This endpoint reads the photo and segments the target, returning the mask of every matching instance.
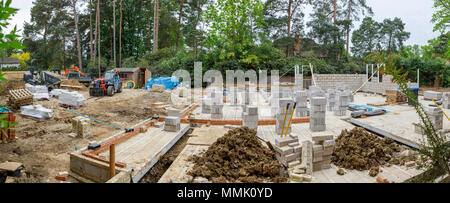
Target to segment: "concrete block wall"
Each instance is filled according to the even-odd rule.
[[[382,78],[382,82],[378,82],[378,80],[374,79],[371,80],[373,81],[366,83],[366,84],[362,89],[361,91],[365,92],[381,94],[382,95],[386,95],[386,90],[397,90],[399,86],[395,83],[392,82],[392,76],[390,75],[384,75]],[[419,87],[420,86],[416,83],[410,83],[409,81],[408,86],[408,87],[415,88]]]
[[[344,87],[349,90],[355,91],[361,87],[366,81],[366,74],[315,74],[314,77],[316,81],[318,88],[319,86],[322,90],[335,89],[338,87]],[[371,82],[367,82],[365,86],[359,91],[361,91],[380,94],[385,95],[385,90],[393,90],[398,89],[398,85],[392,82],[392,75],[384,75],[379,83],[377,77],[372,78]],[[408,83],[408,87],[419,87],[418,83]]]
[[[344,86],[348,88],[353,91],[357,90],[364,82],[366,78],[366,75],[360,74],[315,74],[314,76],[317,84],[322,90],[335,89],[337,85],[338,86]]]
[[[251,129],[253,129],[257,130],[258,126],[258,107],[256,106],[247,106],[244,111],[242,116],[243,118],[243,126],[245,126]]]
[[[443,108],[448,109],[450,109],[450,92],[444,92],[443,95],[442,100],[442,104]]]
[[[297,103],[296,110],[296,116],[299,117],[307,117],[307,101],[308,93],[305,91],[297,91],[295,97],[295,102]]]
[[[325,131],[326,129],[325,119],[326,113],[326,98],[324,97],[312,97],[311,100],[311,106],[310,123],[310,127],[311,131],[316,132]]]

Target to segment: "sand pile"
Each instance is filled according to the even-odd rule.
[[[193,156],[190,161],[194,162],[195,166],[188,174],[194,177],[203,177],[208,179],[213,182],[243,182],[250,183],[273,182],[284,182],[288,180],[280,176],[282,167],[275,157],[275,153],[262,145],[260,141],[256,137],[256,131],[245,127],[231,130],[226,134],[210,146],[207,151],[197,156]]]
[[[389,138],[382,138],[376,135],[369,133],[365,129],[357,127],[351,130],[352,131],[343,130],[341,134],[336,141],[336,144],[332,158],[332,162],[336,165],[348,169],[367,170],[376,171],[379,167],[387,164],[394,159],[394,153],[399,152],[401,149],[399,145]]]

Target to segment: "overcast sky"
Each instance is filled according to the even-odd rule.
[[[373,8],[374,14],[373,18],[378,21],[381,21],[386,18],[392,18],[397,17],[401,18],[406,25],[406,31],[411,33],[410,39],[405,43],[408,45],[418,44],[419,45],[426,45],[428,40],[436,37],[440,34],[432,32],[433,28],[433,24],[430,22],[433,12],[433,0],[367,0],[369,5]],[[29,22],[31,18],[30,13],[34,0],[13,0],[12,7],[20,9],[11,22],[12,24],[10,30],[15,24],[22,32],[24,21]],[[354,30],[359,27],[360,23],[356,23]]]

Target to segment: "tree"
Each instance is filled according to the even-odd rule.
[[[36,64],[33,64],[45,69],[52,68],[61,68],[68,65],[77,63],[77,51],[74,18],[72,14],[73,6],[71,0],[38,0],[33,2],[33,7],[31,10],[31,20],[29,23],[25,23],[23,34],[23,44],[27,47],[25,51],[30,52],[32,59],[36,60]],[[80,33],[84,33],[82,30]]]
[[[367,17],[363,19],[360,28],[354,31],[352,37],[352,51],[355,56],[364,57],[372,53],[376,50],[380,51],[381,43],[381,37],[380,33],[382,26],[381,24],[375,21],[371,17]]]
[[[122,67],[122,31],[123,21],[122,23],[123,19],[123,0],[120,0],[120,18],[119,35],[119,67]]]
[[[116,0],[114,0],[113,3],[113,54],[114,66],[112,67],[116,67],[116,61],[117,63],[116,56]]]
[[[442,33],[446,31],[447,30],[450,23],[450,0],[434,0],[434,4],[433,6],[436,10],[434,14],[433,13],[432,22],[436,24],[435,25],[433,31],[439,31]]]
[[[366,0],[348,0],[346,1],[347,5],[347,20],[350,24],[347,29],[347,35],[346,52],[349,53],[350,38],[351,26],[353,23],[353,21],[359,21],[359,17],[361,13],[364,15],[368,14],[373,16],[373,12],[371,8],[367,4]]]
[[[98,73],[100,78],[101,76],[101,29],[100,22],[101,18],[100,11],[100,0],[97,0],[97,18],[96,23],[97,21],[98,27],[99,29],[97,30],[98,34],[97,41],[98,39],[98,56],[99,60],[98,65]]]
[[[176,46],[177,51],[180,45],[181,37],[181,27],[183,15],[183,9],[185,1],[186,0],[179,0],[180,4],[179,2],[179,14],[177,28],[177,33]]]
[[[381,32],[384,36],[385,40],[387,40],[385,44],[387,52],[395,52],[403,47],[404,42],[410,37],[410,33],[403,30],[405,25],[400,18],[397,17],[393,20],[389,19],[385,19],[382,24],[382,27]]]
[[[210,0],[191,0],[193,1],[188,1],[186,6],[184,15],[186,19],[186,23],[183,27],[183,34],[185,38],[186,45],[190,47],[194,50],[194,55],[197,56],[199,51],[197,50],[202,46],[204,39],[204,30],[198,27],[202,21],[202,16],[204,12],[203,8]]]
[[[226,51],[226,53],[222,52],[221,57],[226,57],[230,58],[232,57],[239,58],[245,51],[246,47],[254,43],[255,36],[252,30],[255,23],[257,27],[261,27],[264,21],[262,15],[264,6],[260,0],[219,0],[211,2],[205,14],[207,27],[210,27],[207,31],[208,36],[207,41],[208,48],[216,48],[222,51]]]
[[[89,10],[89,25],[90,41],[90,55],[91,59],[94,58],[93,47],[93,36],[92,19],[92,9],[93,3],[92,5],[92,0],[90,0],[90,3],[88,8]]]
[[[274,39],[278,39],[285,36],[290,37],[294,34],[302,34],[303,24],[303,20],[304,14],[302,8],[306,5],[310,3],[310,0],[270,0],[265,3],[264,7],[265,25],[265,31],[267,35]]]
[[[154,26],[153,31],[154,31],[153,48],[153,53],[156,53],[158,50],[158,43],[159,37],[158,39],[159,25],[159,0],[155,0],[154,7]]]
[[[78,16],[76,7],[77,5],[77,0],[72,0],[73,13],[74,19],[76,36],[77,44],[78,60],[78,64],[80,69],[83,70],[82,52],[81,49],[80,38],[78,24]]]

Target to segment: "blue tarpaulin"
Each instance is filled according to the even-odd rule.
[[[144,89],[146,90],[151,89],[154,84],[163,85],[164,85],[166,90],[172,90],[180,84],[180,83],[177,77],[173,76],[174,77],[164,77],[152,78],[148,80]]]

